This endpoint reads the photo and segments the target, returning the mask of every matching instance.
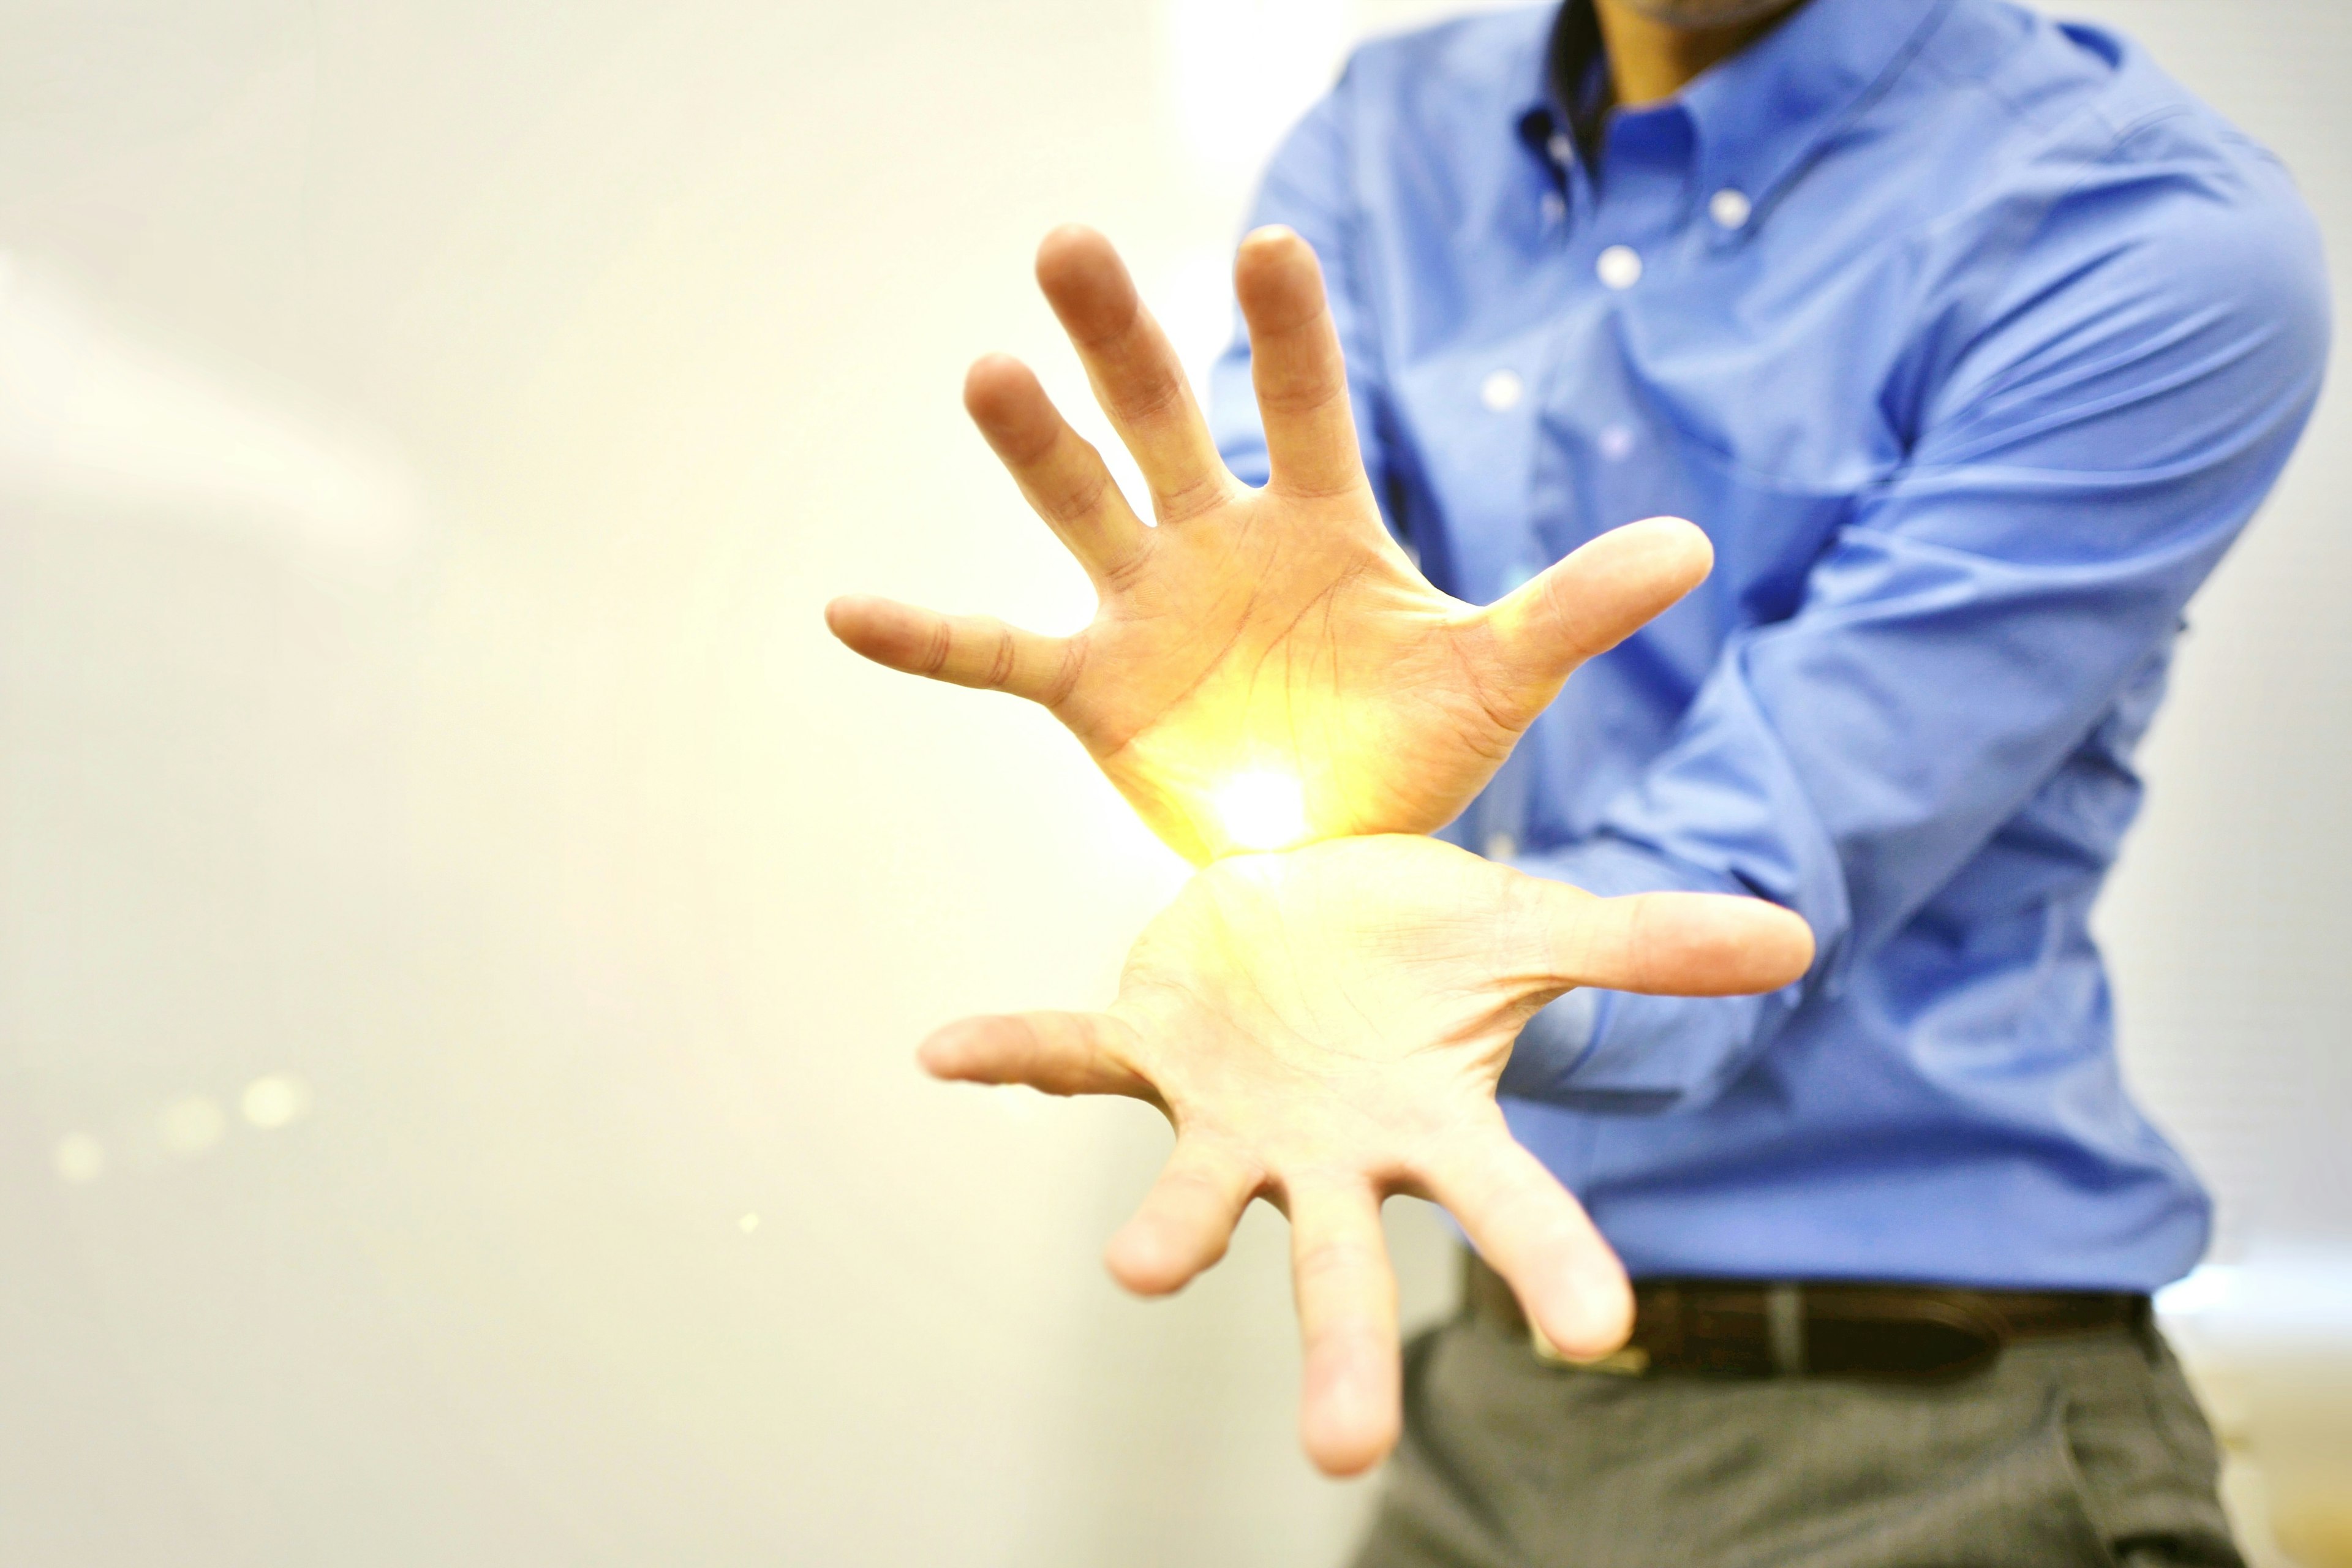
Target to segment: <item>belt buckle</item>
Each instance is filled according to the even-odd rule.
[[[1646,1373],[1651,1364],[1651,1352],[1643,1347],[1629,1344],[1597,1359],[1582,1360],[1566,1355],[1530,1319],[1528,1328],[1531,1347],[1538,1359],[1547,1364],[1619,1376],[1640,1376]]]

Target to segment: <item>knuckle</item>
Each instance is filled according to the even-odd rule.
[[[1133,546],[1116,559],[1099,563],[1097,568],[1103,588],[1113,594],[1128,592],[1144,577],[1150,558],[1149,546],[1139,540]]]
[[[1166,364],[1130,363],[1120,366],[1118,381],[1107,392],[1106,402],[1109,412],[1120,422],[1136,426],[1160,423],[1179,412],[1185,399],[1187,388],[1181,375]]]
[[[1269,373],[1261,378],[1256,388],[1258,402],[1263,409],[1296,417],[1326,412],[1345,400],[1345,384],[1336,366],[1320,365],[1286,373]]]
[[[1108,472],[1097,465],[1090,470],[1070,477],[1055,493],[1044,499],[1043,507],[1051,521],[1065,524],[1083,521],[1101,511],[1112,484]]]
[[[929,676],[939,676],[946,668],[953,649],[954,636],[952,624],[943,616],[934,620],[928,630],[925,647],[919,660],[921,672]]]
[[[1194,520],[1218,509],[1229,497],[1223,471],[1218,468],[1172,489],[1154,490],[1154,510],[1159,521],[1164,526],[1174,526]]]
[[[1083,637],[1074,637],[1063,644],[1058,667],[1037,698],[1050,710],[1059,710],[1071,698],[1083,674],[1087,661],[1086,646]]]
[[[988,689],[1002,690],[1011,679],[1017,661],[1017,643],[1010,628],[1001,625],[994,628],[994,647],[992,653],[992,661],[984,681]]]

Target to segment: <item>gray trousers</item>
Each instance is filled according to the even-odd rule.
[[[1738,1380],[1670,1374],[1632,1377],[1547,1365],[1520,1339],[1464,1315],[1417,1338],[1406,1351],[1405,1432],[1358,1568],[2050,1568],[2071,1564],[2243,1568],[2216,1496],[2217,1452],[2208,1426],[2161,1336],[2123,1329],[2012,1345],[1990,1369],[1953,1384],[1925,1386],[1809,1378]]]

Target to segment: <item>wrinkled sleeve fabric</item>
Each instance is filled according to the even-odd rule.
[[[1991,204],[1939,275],[1923,264],[1907,457],[1863,496],[1814,567],[1794,615],[1732,636],[1666,748],[1588,837],[1523,857],[1522,868],[1606,894],[1675,889],[1762,895],[1803,915],[1820,943],[1814,972],[1796,986],[1762,997],[1698,999],[1571,993],[1524,1031],[1503,1084],[1506,1092],[1591,1109],[1666,1110],[1703,1102],[1733,1079],[1804,1003],[1904,927],[2088,738],[2137,673],[2164,655],[2187,603],[2274,481],[2316,398],[2328,329],[2324,265],[2314,229],[2282,171],[2172,154],[2159,126],[2119,142],[2087,169],[2054,170]]]
[[[1306,239],[1318,257],[1345,360],[1354,421],[1369,477],[1385,510],[1390,506],[1381,363],[1370,310],[1355,272],[1359,250],[1353,236],[1360,207],[1355,198],[1349,121],[1354,90],[1352,70],[1290,131],[1270,163],[1247,221],[1249,230],[1274,224],[1288,226]],[[1245,333],[1237,319],[1234,339],[1210,373],[1210,421],[1218,447],[1237,477],[1253,485],[1265,484],[1269,471],[1266,448],[1251,380],[1250,354]]]

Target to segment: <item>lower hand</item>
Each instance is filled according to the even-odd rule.
[[[1178,1136],[1162,1175],[1106,1254],[1113,1276],[1141,1294],[1171,1293],[1218,1259],[1247,1204],[1265,1196],[1291,1219],[1295,1295],[1306,1349],[1300,1433],[1307,1453],[1327,1473],[1353,1474],[1379,1461],[1393,1444],[1401,1423],[1395,1289],[1378,1216],[1381,1200],[1400,1192],[1443,1204],[1517,1293],[1532,1322],[1570,1356],[1600,1357],[1622,1344],[1632,1325],[1632,1296],[1622,1268],[1575,1200],[1508,1132],[1494,1094],[1517,1031],[1541,1005],[1576,985],[1685,995],[1771,990],[1801,976],[1812,958],[1811,933],[1799,917],[1763,900],[1678,892],[1603,899],[1492,863],[1431,838],[1396,836],[1331,840],[1284,853],[1228,858],[1198,873],[1132,949],[1116,1001],[1102,1014],[1041,1013],[969,1019],[938,1031],[921,1047],[922,1065],[940,1078],[1143,1098],[1167,1113]]]

